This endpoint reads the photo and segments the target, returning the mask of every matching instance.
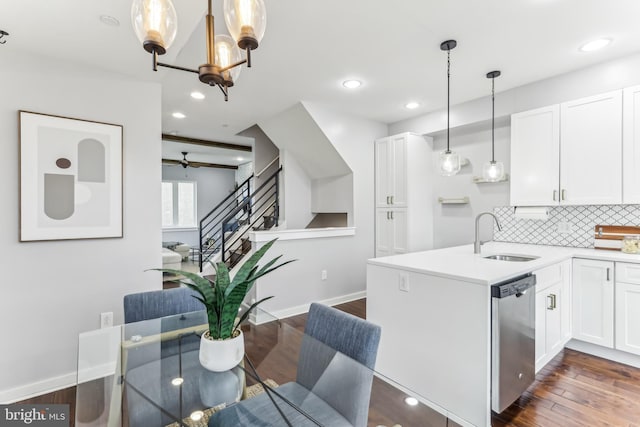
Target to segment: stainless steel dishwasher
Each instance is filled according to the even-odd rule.
[[[500,413],[510,405],[533,383],[535,376],[535,289],[536,279],[535,275],[529,274],[499,284],[493,285],[491,289],[492,299],[492,370],[491,407],[493,411]]]

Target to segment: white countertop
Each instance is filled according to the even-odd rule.
[[[462,246],[369,259],[367,264],[400,269],[486,285],[490,285],[572,258],[585,258],[601,260],[640,263],[640,254],[627,254],[617,251],[551,246],[494,242],[488,242],[482,246],[482,254],[473,254],[473,244]],[[521,262],[501,261],[482,258],[493,254],[514,254],[538,256],[539,258],[531,261]]]

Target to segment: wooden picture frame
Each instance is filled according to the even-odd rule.
[[[122,164],[123,144],[123,127],[118,125],[24,111],[19,111],[20,152],[20,242],[35,241],[103,238],[123,238],[123,168]]]

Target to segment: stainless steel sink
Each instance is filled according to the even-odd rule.
[[[517,262],[525,262],[534,260],[540,257],[535,256],[524,255],[506,254],[495,254],[493,255],[486,256],[482,258],[504,261]]]

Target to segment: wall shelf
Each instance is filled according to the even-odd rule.
[[[441,204],[467,204],[471,201],[470,200],[468,196],[463,196],[465,197],[455,198],[447,198],[439,197],[437,201]]]
[[[509,180],[509,175],[507,174],[505,174],[504,178],[498,181],[488,181],[483,178],[484,177],[478,176],[474,176],[473,178],[473,182],[477,184],[486,183],[491,183],[508,182]]]

